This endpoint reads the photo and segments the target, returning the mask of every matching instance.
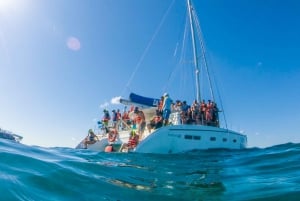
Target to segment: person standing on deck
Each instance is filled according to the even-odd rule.
[[[160,98],[158,105],[158,109],[162,116],[163,111],[162,106],[163,108],[164,96],[161,96],[161,100]]]
[[[163,120],[161,114],[159,110],[156,110],[156,115],[154,115],[150,121],[150,122],[147,126],[148,132],[151,133],[151,129],[156,129],[161,127],[163,123]]]
[[[116,111],[117,115],[117,119],[119,122],[122,118],[122,115],[119,108],[118,110],[117,108],[117,113]]]
[[[102,120],[104,127],[107,127],[108,125],[108,123],[110,119],[110,115],[108,111],[109,110],[104,109],[103,112],[104,112],[104,116],[103,116]]]
[[[129,126],[131,125],[131,123],[130,119],[129,114],[126,110],[126,108],[125,106],[122,116],[122,129],[124,129]]]
[[[200,112],[201,118],[200,116],[201,122],[201,124],[205,125],[203,124],[205,124],[206,110],[207,104],[206,106],[205,100],[202,100],[201,104],[200,105]]]
[[[190,108],[189,104],[188,106],[186,101],[183,101],[182,103],[181,110],[186,113],[188,112],[189,107]]]
[[[213,107],[211,100],[208,100],[208,102],[206,108],[206,115],[205,120],[206,118],[206,124],[210,126],[211,126],[212,123]]]
[[[137,107],[135,107],[134,112],[134,118],[133,120],[137,127],[137,130],[139,135],[139,139],[141,140],[143,139],[143,135],[146,125],[145,116],[142,110],[138,110],[140,109]]]
[[[163,98],[164,96],[163,107],[162,105],[163,117],[163,121],[164,125],[167,125],[168,123],[169,117],[171,112],[171,108],[172,100],[169,96],[168,93],[164,93]]]
[[[113,109],[112,112],[112,118],[113,124],[113,128],[116,128],[117,122],[117,113],[115,109]]]
[[[84,148],[87,149],[87,145],[89,144],[93,144],[98,140],[99,140],[97,136],[95,134],[92,129],[89,129],[88,134],[88,135],[84,140]]]

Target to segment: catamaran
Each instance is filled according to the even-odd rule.
[[[226,127],[222,128],[217,124],[208,124],[207,122],[203,122],[196,124],[187,124],[182,121],[180,112],[176,111],[173,111],[169,119],[169,124],[149,131],[145,129],[143,136],[136,145],[128,148],[130,139],[130,132],[132,135],[132,128],[125,123],[127,122],[122,122],[118,125],[114,125],[114,128],[109,128],[109,126],[101,129],[102,133],[97,133],[94,142],[89,144],[85,138],[76,148],[85,148],[97,151],[108,151],[148,153],[163,154],[181,153],[195,150],[218,149],[244,149],[247,145],[247,136],[241,133],[231,130]],[[201,58],[209,78],[209,76],[204,47],[199,21],[190,0],[187,0],[188,15],[189,23],[189,28],[191,32],[191,37],[194,69],[195,75],[195,79],[196,99],[199,104],[202,100],[201,97],[199,73],[199,57]],[[150,119],[154,115],[158,105],[159,99],[146,97],[131,93],[128,99],[120,99],[120,103],[127,105],[132,105],[137,106],[144,112],[146,123],[149,123]],[[215,101],[212,89],[210,86],[212,95],[211,100]],[[211,86],[211,79],[208,78],[209,85]],[[201,33],[196,34],[196,30]],[[195,45],[197,41],[200,45]],[[200,57],[197,52],[201,53]]]

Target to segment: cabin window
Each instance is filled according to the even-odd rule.
[[[184,138],[187,139],[191,140],[193,137],[192,135],[185,135]]]
[[[223,138],[223,142],[227,142],[227,138]]]
[[[235,139],[232,141],[235,143],[238,141]]]
[[[212,141],[216,141],[216,137],[210,137],[211,142]]]
[[[201,140],[201,136],[193,136],[193,139],[196,140]]]

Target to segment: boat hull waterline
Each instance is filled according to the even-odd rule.
[[[158,129],[149,134],[146,131],[146,137],[140,141],[136,148],[129,150],[130,152],[164,154],[178,153],[182,153],[194,150],[221,149],[242,149],[246,148],[247,144],[247,137],[239,133],[226,129],[215,127],[199,125],[170,125]],[[129,131],[121,131],[116,141],[111,143],[106,136],[98,137],[98,140],[93,144],[88,144],[86,148],[90,150],[104,152],[106,147],[110,145],[114,146],[114,152],[124,152],[119,149],[122,145],[127,143],[129,138]],[[83,145],[77,147],[79,148],[83,148]]]

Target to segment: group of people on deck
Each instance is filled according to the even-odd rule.
[[[142,110],[141,109],[140,111],[138,107],[131,107],[129,111],[126,111],[126,107],[123,113],[121,113],[119,109],[115,110],[112,110],[112,114],[110,115],[109,111],[105,109],[103,111],[103,115],[102,120],[98,122],[99,126],[100,124],[102,128],[108,135],[108,140],[112,143],[115,139],[116,141],[116,136],[119,129],[120,128],[125,129],[126,127],[131,129],[130,130],[130,136],[129,140],[127,144],[128,148],[134,148],[137,144],[139,140],[143,138],[143,134],[146,127],[146,121],[145,116]],[[85,147],[87,147],[87,144],[92,144],[96,142],[95,134],[90,129],[87,137],[85,141]],[[109,122],[111,122],[111,125],[109,125]]]
[[[218,108],[216,103],[210,100],[208,100],[207,104],[204,99],[200,103],[196,100],[190,105],[188,105],[186,101],[175,100],[177,101],[175,102],[174,102],[170,99],[168,94],[166,92],[161,98],[159,103],[158,105],[158,109],[161,113],[163,116],[164,121],[164,125],[167,125],[169,120],[170,113],[174,113],[178,112],[180,115],[181,124],[196,124],[214,126],[219,127],[219,117],[218,113],[221,112]]]
[[[143,139],[144,130],[147,128],[149,133],[150,133],[152,129],[156,129],[169,124],[170,113],[180,113],[180,118],[181,124],[196,124],[214,126],[219,127],[219,123],[218,112],[220,112],[217,106],[212,100],[208,100],[207,104],[203,99],[199,104],[196,99],[190,106],[184,101],[177,100],[176,102],[173,102],[168,93],[164,93],[159,102],[154,116],[150,120],[147,125],[145,116],[142,110],[137,107],[131,107],[129,111],[126,111],[126,106],[122,114],[119,109],[115,110],[112,110],[112,117],[108,110],[104,109],[103,112],[104,113],[101,122],[97,122],[102,125],[108,135],[110,135],[110,131],[108,127],[110,121],[112,122],[111,127],[117,132],[119,127],[123,129],[130,128],[130,136],[129,140],[127,144],[128,148],[134,148],[139,141]],[[87,138],[85,145],[92,144]],[[95,140],[94,136],[89,130],[89,134],[93,136],[91,140]]]

